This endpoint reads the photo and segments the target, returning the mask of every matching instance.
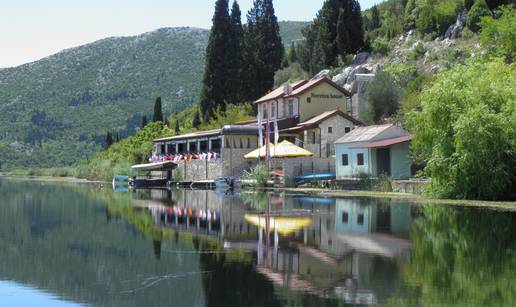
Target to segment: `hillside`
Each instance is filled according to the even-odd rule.
[[[308,26],[312,22],[296,21],[279,21],[280,31],[280,35],[286,48],[289,47],[292,42],[298,41],[303,39],[302,29]]]
[[[136,36],[107,38],[85,45],[63,51],[38,61],[12,68],[0,69],[0,169],[19,167],[46,167],[66,165],[82,160],[101,148],[107,131],[120,132],[122,136],[132,135],[141,122],[142,114],[150,116],[155,98],[161,95],[165,115],[185,109],[197,101],[204,65],[204,57],[209,31],[195,28],[164,28]],[[282,38],[286,45],[302,37],[301,30],[306,22],[280,22]]]

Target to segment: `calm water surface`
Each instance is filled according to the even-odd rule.
[[[93,185],[81,185],[0,179],[0,306],[338,306],[377,305],[400,306],[428,305],[516,306],[516,215],[514,211],[485,210],[468,207],[416,204],[394,199],[352,198],[322,198],[278,193],[264,194],[239,193],[231,195],[209,191],[162,191],[116,192]]]

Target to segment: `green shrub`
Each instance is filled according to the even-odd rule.
[[[394,80],[388,72],[381,71],[376,74],[375,79],[368,84],[365,93],[365,97],[369,104],[369,107],[365,114],[371,116],[365,120],[372,123],[379,123],[386,117],[395,114],[398,108],[400,97],[401,99],[401,89],[395,84]]]
[[[268,178],[267,165],[264,163],[260,163],[252,169],[249,172],[245,171],[243,177],[242,175],[242,179],[246,180],[250,180],[254,182],[254,186],[259,187],[265,187],[267,184]]]
[[[381,36],[382,37],[378,37],[372,42],[371,46],[374,52],[384,55],[386,55],[393,49],[394,43],[390,40],[385,37]]]
[[[483,47],[487,49],[490,55],[501,56],[505,58],[508,63],[513,62],[516,57],[516,11],[514,8],[507,6],[503,6],[500,10],[501,17],[495,20],[491,17],[485,17],[481,20],[480,25],[482,30],[479,39]]]
[[[275,73],[274,80],[274,87],[278,87],[286,83],[290,83],[295,81],[307,79],[308,75],[302,68],[300,64],[296,63],[292,63],[287,67],[279,70]]]
[[[428,162],[424,172],[431,178],[429,191],[433,196],[474,199],[493,199],[509,195],[516,190],[516,70],[515,64],[505,65],[500,59],[489,62],[469,60],[466,65],[457,65],[452,69],[439,74],[431,87],[424,90],[421,96],[421,110],[410,114],[408,122],[415,139],[412,143],[412,151],[416,160]]]
[[[491,16],[491,12],[485,1],[486,0],[475,0],[475,2],[471,8],[467,16],[466,24],[468,28],[475,32],[479,31],[480,27],[479,23],[480,23],[482,17],[489,16]]]

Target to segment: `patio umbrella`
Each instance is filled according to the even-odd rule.
[[[302,157],[313,156],[313,153],[294,144],[286,140],[276,145],[272,144],[269,145],[270,149],[270,157],[273,158]],[[244,158],[248,159],[252,159],[263,158],[266,156],[266,146],[262,146],[262,147],[255,150],[245,155]]]

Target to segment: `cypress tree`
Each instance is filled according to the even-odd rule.
[[[217,0],[215,4],[215,12],[212,20],[213,24],[211,30],[206,51],[205,69],[202,83],[199,103],[203,118],[207,121],[212,117],[217,106],[224,108],[225,102],[227,95],[227,77],[229,59],[231,55],[228,51],[228,46],[231,42],[230,19],[228,8],[228,0]]]
[[[327,0],[319,11],[312,25],[303,30],[303,35],[306,39],[302,44],[302,50],[298,54],[302,68],[314,74],[322,69],[331,67],[336,65],[338,56],[357,52],[365,46],[363,26],[363,22],[359,3],[355,0]]]
[[[349,33],[346,22],[346,15],[344,9],[341,8],[339,11],[339,15],[337,25],[337,47],[339,51],[340,51],[342,55],[345,55],[349,48],[350,42],[350,38]]]
[[[199,110],[197,110],[195,114],[192,122],[192,126],[197,129],[200,126],[201,122]]]
[[[180,128],[179,119],[176,119],[174,130],[176,135],[179,135],[180,133]]]
[[[370,27],[371,25],[371,30],[379,28],[381,26],[381,22],[380,18],[379,11],[376,5],[374,5],[371,9],[371,20]]]
[[[113,143],[113,138],[111,132],[107,132],[106,137],[105,143],[105,147],[106,149],[110,147]]]
[[[157,97],[155,101],[154,108],[153,122],[163,121],[162,104],[161,97]]]
[[[245,46],[244,53],[245,61],[244,65],[248,69],[244,75],[247,78],[245,83],[247,86],[245,90],[247,100],[255,100],[271,90],[274,84],[274,74],[281,66],[284,54],[284,47],[279,34],[279,27],[272,0],[254,0],[253,6],[246,16],[248,21],[244,29],[244,38]]]
[[[364,40],[363,21],[361,13],[361,8],[359,2],[356,0],[348,0],[344,2],[348,5],[344,9],[350,8],[349,9],[346,20],[348,20],[348,31],[350,43],[348,53],[355,53],[361,50],[364,46]]]
[[[148,122],[147,121],[147,116],[145,115],[143,115],[141,121],[141,129],[142,129],[146,126]]]
[[[298,60],[297,56],[296,47],[293,41],[291,44],[289,56],[289,62],[292,63],[296,63]]]
[[[227,95],[226,99],[231,103],[237,104],[242,102],[243,96],[242,71],[242,59],[243,29],[241,21],[241,11],[239,5],[235,0],[232,6],[230,18],[230,44],[226,51],[229,53],[228,61],[227,82]]]

